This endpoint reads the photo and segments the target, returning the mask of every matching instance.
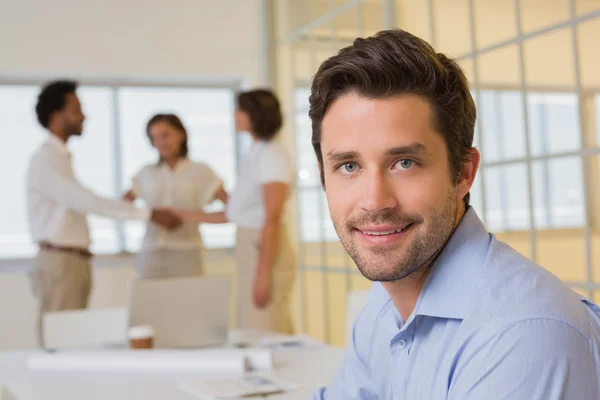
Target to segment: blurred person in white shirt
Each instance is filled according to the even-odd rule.
[[[191,209],[200,209],[218,199],[225,204],[228,196],[223,187],[223,182],[208,165],[190,160],[188,156],[188,135],[185,127],[179,118],[172,114],[157,114],[151,118],[147,124],[146,133],[152,145],[158,152],[159,158],[158,162],[144,166],[134,177],[132,189],[123,197],[130,201],[140,198],[151,207],[171,207]],[[197,222],[186,222],[177,228],[168,232],[148,223],[141,250],[136,261],[136,268],[139,279],[194,276],[203,275],[203,258],[204,248]]]
[[[226,207],[226,212],[216,213],[204,213],[200,211],[177,210],[184,220],[213,223],[235,222],[237,226],[236,241],[236,255],[238,290],[238,312],[240,328],[266,330],[289,334],[293,333],[290,306],[291,293],[296,274],[297,260],[287,232],[284,216],[286,205],[294,175],[290,158],[285,149],[276,140],[283,122],[279,100],[271,90],[259,89],[240,93],[237,98],[235,115],[236,131],[250,133],[253,140],[252,146],[241,162],[237,184]]]
[[[66,146],[70,138],[82,134],[85,117],[76,93],[77,83],[70,81],[56,81],[46,84],[42,89],[36,105],[36,112],[39,123],[49,131],[48,139],[32,156],[27,174],[28,202],[28,216],[32,240],[40,246],[31,274],[33,292],[39,300],[38,336],[39,342],[43,347],[43,337],[41,320],[44,312],[86,308],[92,287],[89,248],[91,241],[86,214],[90,213],[118,219],[150,220],[164,228],[173,229],[181,223],[180,219],[170,211],[138,208],[125,201],[101,197],[80,184],[76,178],[72,167],[71,154]]]

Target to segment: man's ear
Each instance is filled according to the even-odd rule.
[[[478,150],[474,148],[468,150],[467,158],[465,157],[466,161],[463,162],[460,169],[456,184],[458,190],[457,194],[459,198],[464,198],[471,188],[476,177],[480,161],[480,154]]]

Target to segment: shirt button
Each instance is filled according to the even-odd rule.
[[[407,345],[407,343],[405,339],[400,339],[398,342],[398,346],[400,349],[404,349]]]

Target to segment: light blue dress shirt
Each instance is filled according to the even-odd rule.
[[[369,301],[356,320],[348,353],[335,378],[328,388],[317,391],[312,398],[329,400],[374,399],[417,400],[502,400],[600,400],[600,308],[575,293],[549,272],[535,264],[487,232],[474,210],[470,208],[433,267],[420,294],[413,312],[407,321],[403,321],[381,284],[374,283],[369,295]]]

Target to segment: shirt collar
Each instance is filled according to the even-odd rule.
[[[174,174],[178,173],[181,169],[186,167],[188,163],[192,162],[186,157],[182,157],[180,158],[179,158],[176,165],[174,169],[171,169],[167,163],[165,162],[160,162],[159,165],[161,169],[170,173]]]
[[[70,156],[71,154],[68,149],[65,142],[63,141],[55,135],[51,133],[50,133],[48,137],[47,142],[52,148],[56,150],[61,154],[65,155]]]
[[[491,240],[491,236],[486,229],[474,210],[470,206],[450,239],[435,262],[418,297],[414,311],[403,326],[408,326],[418,315],[453,319],[464,319],[476,290],[479,275],[486,259]],[[401,319],[387,292],[380,283],[376,283],[373,288],[373,294],[381,305],[378,316],[378,320],[388,326],[392,331],[397,332]]]
[[[480,275],[487,256],[492,237],[488,232],[473,208],[469,208],[457,228],[433,266],[420,294],[413,315],[420,315],[454,319],[464,319],[476,290]]]

